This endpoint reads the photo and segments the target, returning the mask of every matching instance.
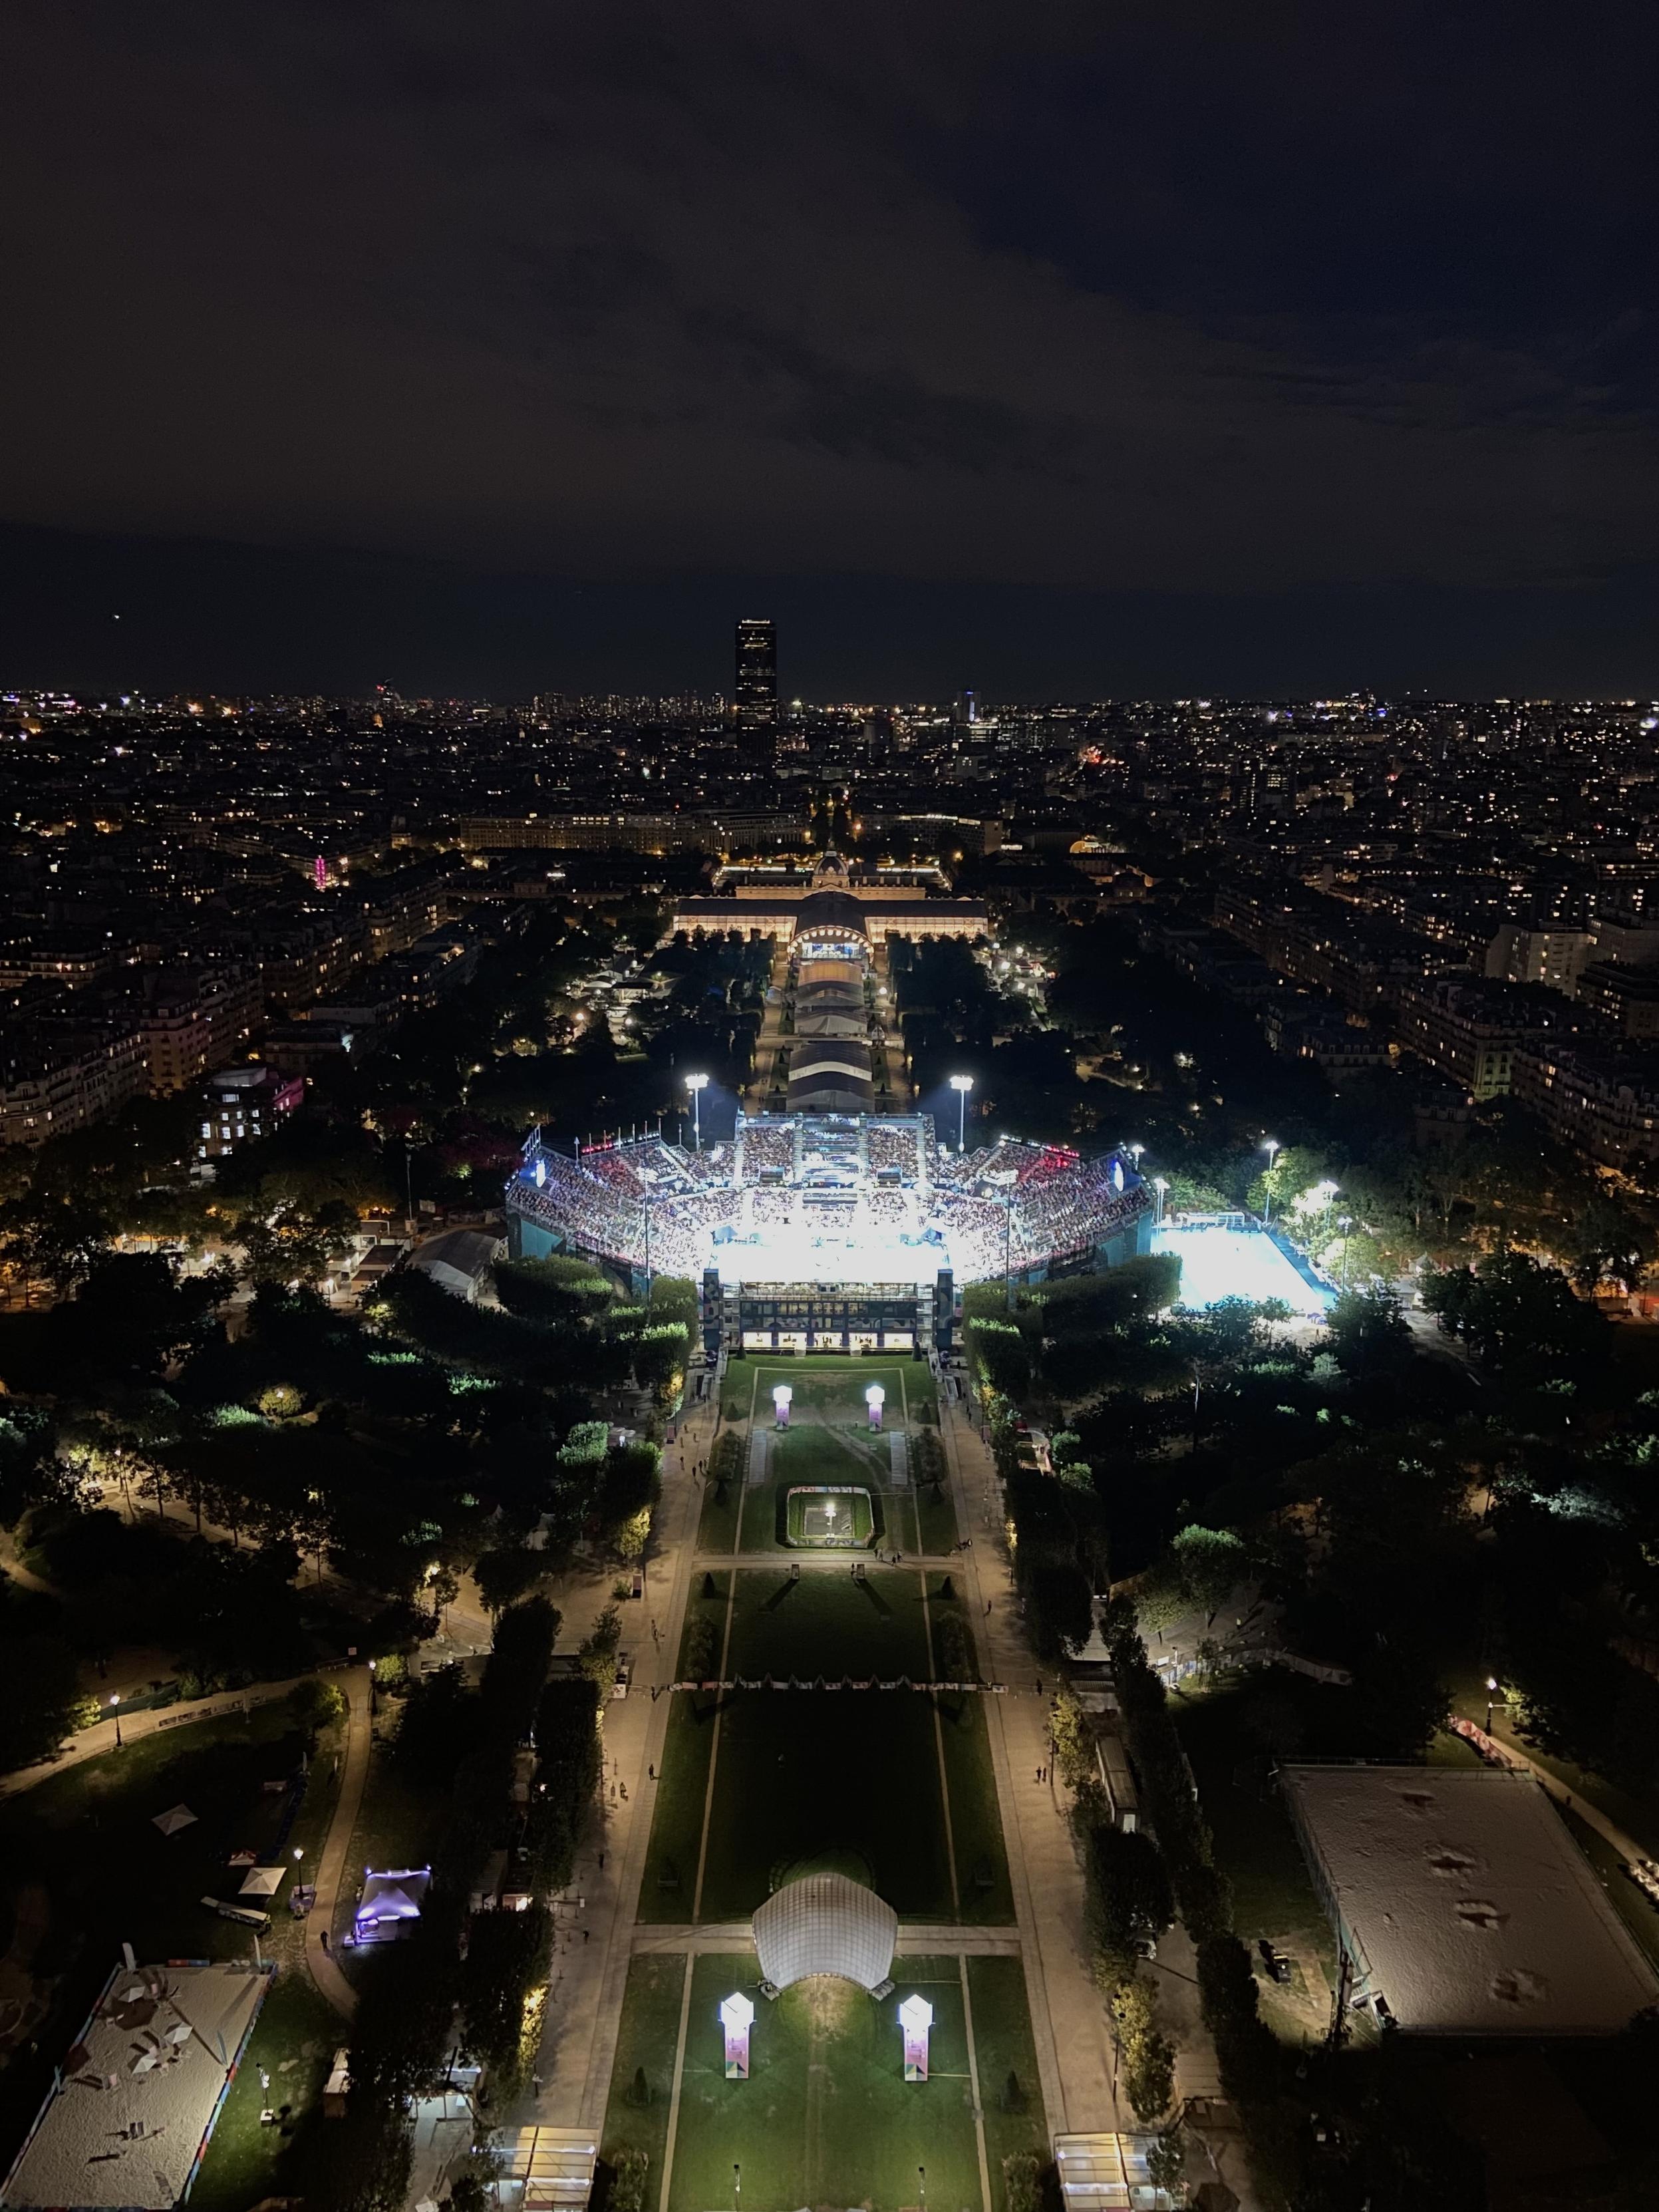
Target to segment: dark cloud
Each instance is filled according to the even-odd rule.
[[[0,516],[21,526],[435,560],[558,581],[757,579],[775,588],[862,576],[900,592],[1067,595],[1190,594],[1194,611],[1262,594],[1510,592],[1522,640],[1528,591],[1640,572],[1656,545],[1650,11],[1639,4],[1222,7],[1218,0],[1126,0],[1126,5],[647,3],[607,9],[477,0],[393,4],[17,0],[0,24],[9,104],[0,171],[12,319],[0,380],[8,424]]]

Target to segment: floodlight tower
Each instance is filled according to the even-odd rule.
[[[1269,1139],[1263,1140],[1262,1148],[1267,1152],[1267,1166],[1264,1188],[1264,1226],[1270,1225],[1272,1194],[1270,1180],[1277,1152],[1280,1147],[1278,1140]]]
[[[965,1152],[965,1110],[967,1096],[974,1087],[974,1079],[971,1075],[957,1074],[949,1078],[950,1087],[959,1096],[959,1153]]]
[[[691,1073],[684,1077],[685,1086],[691,1094],[694,1113],[694,1146],[696,1152],[701,1152],[700,1115],[700,1100],[702,1091],[708,1086],[709,1078],[706,1073]]]
[[[1165,1195],[1170,1187],[1167,1180],[1161,1176],[1153,1178],[1153,1187],[1156,1195],[1155,1226],[1163,1225]]]

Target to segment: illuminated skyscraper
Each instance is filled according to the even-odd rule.
[[[777,725],[776,623],[767,618],[738,619],[736,630],[734,709],[738,728],[759,733],[774,733]]]

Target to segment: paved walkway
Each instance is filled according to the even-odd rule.
[[[341,2014],[349,2020],[357,2007],[357,1994],[333,1957],[331,1945],[336,1911],[343,1884],[349,1881],[349,1854],[369,1770],[372,1749],[370,1672],[366,1666],[346,1669],[336,1678],[349,1705],[343,1761],[338,1795],[319,1858],[315,1902],[304,1923],[304,1957],[317,1989]]]
[[[895,1955],[1001,1956],[1020,1954],[1021,1939],[1018,1928],[948,1923],[900,1921]],[[751,1922],[746,1920],[727,1923],[635,1924],[631,1948],[635,1954],[739,1951],[754,1952]]]
[[[76,1734],[57,1756],[0,1776],[0,1796],[17,1794],[88,1759],[159,1733],[168,1732],[191,1721],[241,1712],[282,1698],[306,1676],[298,1676],[126,1715],[97,1723]]]
[[[684,1418],[665,1454],[663,1486],[644,1598],[623,1606],[624,1646],[633,1652],[632,1690],[626,1700],[613,1702],[605,1718],[605,1771],[600,1814],[586,1840],[569,1888],[556,1904],[556,1954],[544,2035],[535,2070],[539,2087],[522,2118],[524,2124],[599,2128],[603,2125],[634,1939],[655,1791],[650,1770],[659,1771],[672,1698],[650,1697],[652,1688],[673,1680],[704,1492],[691,1470],[707,1459],[714,1432],[715,1407],[710,1403]],[[611,1577],[602,1577],[588,1592],[562,1591],[561,1646],[572,1649],[610,1598]]]
[[[1045,1698],[987,1700],[988,1725],[1026,1975],[1033,2033],[1050,2133],[1115,2129],[1121,2124],[1114,2085],[1114,2057],[1102,2001],[1091,1981],[1084,1922],[1084,1887],[1063,1795],[1055,1785],[1035,1778],[1050,1759]],[[975,1540],[960,1556],[984,1671],[997,1680],[1032,1674],[1034,1665],[1021,1628],[1011,1569],[1004,1551],[1000,1486],[989,1452],[962,1407],[943,1401],[941,1421],[961,1534]]]

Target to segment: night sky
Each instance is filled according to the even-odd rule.
[[[1655,439],[1655,12],[1649,0],[1540,5],[937,4],[927,0],[494,5],[494,0],[14,0],[0,21],[6,323],[0,500],[0,682],[122,688],[528,690],[726,688],[733,617],[775,615],[785,691],[863,698],[1348,689],[1623,693],[1659,689],[1659,464]]]

